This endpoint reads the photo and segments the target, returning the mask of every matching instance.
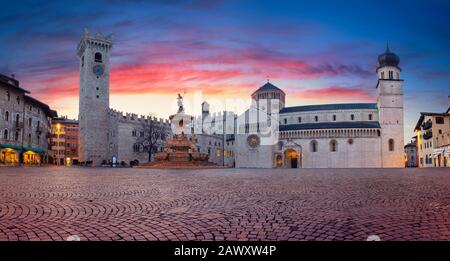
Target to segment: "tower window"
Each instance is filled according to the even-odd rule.
[[[393,71],[389,71],[389,79],[393,79]]]
[[[298,123],[301,123],[302,122],[302,118],[300,117],[298,117]]]
[[[353,114],[350,115],[351,120],[355,120],[353,119],[355,118]]]
[[[284,122],[284,124],[287,124],[287,119],[285,117]]]
[[[95,52],[95,56],[94,59],[95,57],[95,62],[102,63],[102,54],[97,52],[96,54]]]
[[[369,114],[369,120],[372,120],[373,118],[372,114]]]
[[[9,111],[6,111],[5,114],[5,121],[9,121]]]
[[[315,116],[315,121],[318,122],[319,118],[318,120],[318,116]]]
[[[384,79],[385,77],[385,73],[383,72],[381,72],[381,79]]]
[[[396,79],[397,79],[401,78],[399,76],[399,72],[397,72],[396,75]]]
[[[393,139],[389,139],[388,143],[389,147],[389,151],[394,151],[394,140]]]
[[[336,115],[333,115],[333,121],[336,121]]]
[[[99,95],[96,95],[97,100],[99,97]]]
[[[82,67],[84,67],[84,56],[82,56],[81,63],[82,61],[81,66]]]

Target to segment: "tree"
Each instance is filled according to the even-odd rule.
[[[159,147],[163,146],[166,137],[168,133],[168,127],[162,123],[157,121],[153,121],[153,117],[148,117],[142,124],[140,129],[136,136],[137,136],[136,144],[143,148],[143,151],[148,153],[148,161],[151,162],[152,157],[153,153],[156,153],[158,148]]]

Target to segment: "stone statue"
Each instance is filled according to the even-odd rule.
[[[183,98],[179,93],[178,95],[177,100],[178,108],[179,106],[178,113],[184,112],[183,102]]]

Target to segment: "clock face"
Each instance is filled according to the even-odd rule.
[[[102,65],[95,65],[93,68],[93,72],[96,76],[100,76],[103,75],[104,71],[104,69]]]

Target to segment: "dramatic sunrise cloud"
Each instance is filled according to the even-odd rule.
[[[446,27],[449,3],[437,0],[433,5],[417,1],[384,1],[380,2],[328,1],[220,1],[196,0],[178,1],[128,1],[116,0],[40,2],[25,0],[5,4],[0,19],[1,29],[0,34],[0,73],[13,74],[32,95],[47,103],[61,114],[74,118],[78,115],[79,63],[75,50],[84,28],[114,35],[114,47],[111,54],[111,107],[140,114],[152,114],[162,117],[172,114],[173,108],[164,104],[172,104],[178,92],[192,97],[194,91],[202,91],[204,99],[220,103],[220,99],[249,100],[249,95],[269,79],[287,93],[287,105],[305,105],[315,103],[354,102],[376,102],[376,77],[375,72],[378,55],[383,52],[387,41],[401,59],[402,76],[405,80],[405,117],[407,126],[413,126],[420,111],[444,111],[448,105],[450,65],[450,34]],[[220,111],[224,106],[218,104],[211,106]],[[405,137],[411,136],[412,130],[405,130]]]

